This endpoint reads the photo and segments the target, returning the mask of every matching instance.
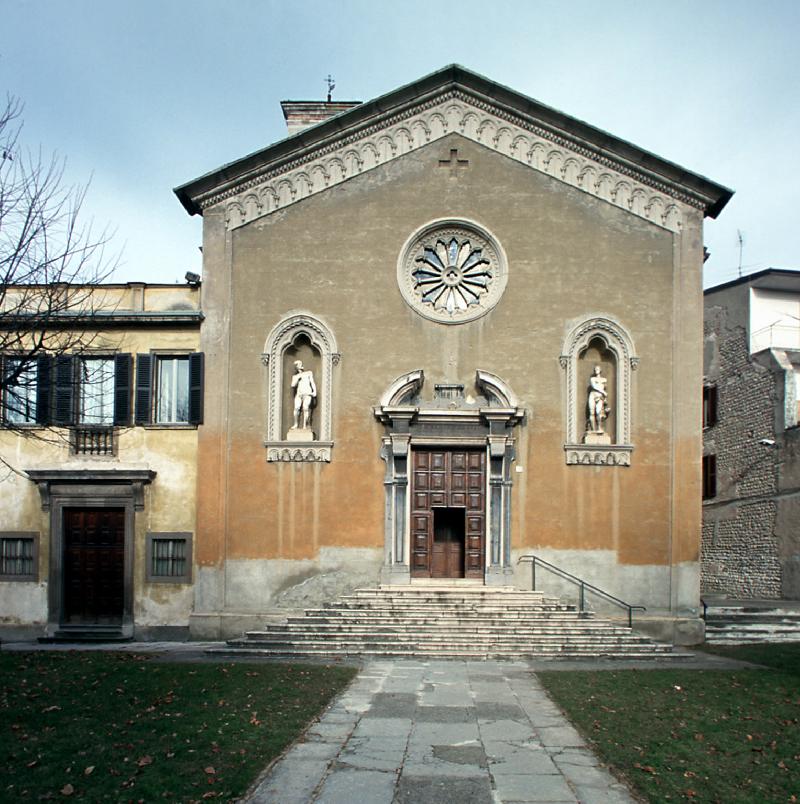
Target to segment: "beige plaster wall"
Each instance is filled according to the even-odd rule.
[[[228,389],[223,400],[208,400],[199,449],[203,493],[198,506],[198,562],[210,571],[227,560],[268,559],[308,560],[325,547],[382,549],[384,508],[383,464],[378,455],[382,431],[371,411],[390,382],[405,370],[425,369],[427,399],[435,382],[463,382],[471,391],[477,367],[497,374],[510,384],[528,411],[527,423],[518,429],[517,463],[524,471],[514,473],[512,544],[515,551],[550,550],[612,551],[619,566],[675,566],[697,561],[700,514],[699,492],[701,348],[701,234],[699,213],[680,237],[455,135],[232,232],[226,232],[219,212],[206,211],[204,292],[209,315],[203,333],[209,387]],[[567,332],[577,321],[597,313],[614,316],[631,332],[641,364],[633,379],[631,468],[566,466],[564,455],[564,377],[558,361]],[[330,464],[278,464],[265,462],[266,372],[259,359],[269,330],[287,314],[300,309],[323,319],[335,334],[343,358],[334,371],[333,457]],[[508,286],[499,304],[488,315],[468,324],[448,326],[426,321],[405,304],[396,285],[396,259],[408,235],[431,220],[450,216],[472,219],[495,235],[508,257]],[[240,605],[209,572],[205,605]],[[471,163],[454,177],[437,163],[453,146]],[[693,580],[679,596],[668,577],[666,597],[697,598]]]
[[[193,602],[191,584],[149,584],[145,582],[145,534],[150,531],[195,531],[195,496],[197,484],[197,429],[161,426],[123,428],[117,431],[118,451],[112,458],[70,455],[68,430],[31,428],[26,435],[0,429],[0,529],[34,531],[40,533],[39,583],[0,582],[0,626],[47,623],[47,592],[50,556],[50,513],[42,510],[41,497],[34,483],[23,474],[29,469],[153,469],[157,474],[151,485],[145,487],[144,511],[136,511],[134,542],[134,626],[187,625]],[[198,327],[187,328],[151,328],[99,331],[92,340],[92,349],[102,353],[120,352],[145,353],[152,349],[197,351],[199,340]]]

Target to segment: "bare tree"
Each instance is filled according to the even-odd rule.
[[[44,430],[23,426],[35,423],[42,425],[59,424],[52,414],[57,400],[50,390],[59,359],[85,352],[92,344],[97,313],[106,307],[97,285],[110,277],[117,259],[107,257],[108,232],[95,237],[90,226],[79,219],[87,187],[67,185],[64,180],[64,161],[56,156],[48,158],[21,146],[21,102],[10,95],[0,113],[0,361],[0,388],[3,425],[35,438],[47,437]]]

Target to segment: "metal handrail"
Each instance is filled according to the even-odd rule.
[[[632,614],[634,610],[646,611],[646,607],[638,605],[632,605],[595,586],[557,566],[552,564],[533,554],[520,556],[517,563],[530,562],[532,567],[532,589],[536,591],[536,568],[538,564],[568,580],[579,585],[579,606],[581,614],[586,611],[585,600],[585,594],[587,590],[594,593],[627,610],[629,627],[632,627]]]

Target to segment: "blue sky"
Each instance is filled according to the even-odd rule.
[[[718,221],[707,222],[706,243],[713,254],[706,265],[706,285],[735,278],[738,268],[737,230],[742,230],[744,274],[770,266],[800,268],[800,248],[795,197],[800,168],[797,143],[800,138],[800,3],[777,0],[762,2],[562,2],[409,0],[396,4],[350,0],[321,2],[116,0],[0,0],[0,88],[25,102],[23,141],[30,147],[65,157],[69,181],[91,183],[84,210],[97,226],[116,229],[114,244],[123,254],[115,279],[174,282],[188,270],[200,272],[201,219],[188,216],[172,193],[172,188],[285,136],[280,99],[322,99],[328,72],[337,80],[333,98],[368,100],[454,61],[737,191]]]

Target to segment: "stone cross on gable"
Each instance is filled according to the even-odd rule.
[[[459,168],[466,168],[469,164],[469,160],[458,158],[458,148],[451,148],[450,150],[448,159],[440,159],[438,162],[439,167],[449,167],[451,177],[455,177]]]

